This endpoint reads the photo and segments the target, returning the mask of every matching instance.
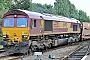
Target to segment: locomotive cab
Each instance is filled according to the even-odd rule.
[[[2,44],[7,52],[8,51],[8,52],[12,50],[13,50],[12,53],[15,53],[15,52],[17,53],[21,51],[21,53],[24,52],[24,49],[22,49],[22,45],[23,47],[27,46],[29,43],[28,41],[29,41],[29,37],[30,37],[30,30],[29,30],[29,27],[30,25],[29,25],[30,20],[28,17],[25,13],[17,10],[10,11],[6,13],[6,14],[3,16],[3,19],[2,19],[2,36],[3,36],[3,41]],[[14,48],[15,46],[18,46],[18,48]],[[26,47],[25,49],[29,48],[29,47]],[[16,52],[15,50],[17,50]],[[8,49],[9,46],[9,49]],[[20,50],[23,50],[23,51]],[[20,46],[20,47],[19,46]]]
[[[14,14],[10,15],[12,14],[9,14],[3,17],[3,22],[2,26],[3,38],[4,40],[8,40],[8,41],[12,40],[13,44],[15,41],[22,42],[24,40],[28,40],[29,38],[29,34],[28,21],[28,17],[23,15],[22,13],[21,15],[19,11],[10,11]]]

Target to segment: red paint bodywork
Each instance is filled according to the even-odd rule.
[[[30,12],[25,10],[16,10],[16,11],[19,11],[19,13],[20,15],[17,15],[16,17],[14,17],[14,14],[12,15],[12,13],[11,12],[15,10],[10,11],[4,14],[3,19],[2,19],[2,27],[5,27],[3,25],[4,20],[3,20],[5,17],[14,17],[15,18],[15,24],[14,24],[14,27],[18,27],[16,26],[17,18],[23,18],[23,17],[27,17],[28,18],[28,26],[26,26],[30,28],[30,34],[39,34],[41,29],[44,31],[44,28],[39,27],[41,26],[41,20],[43,19],[43,20],[60,21],[56,19],[56,20],[53,19],[53,20],[51,20],[52,18],[51,17],[44,16],[44,18],[41,15],[40,13]],[[68,32],[68,28],[54,28],[52,29],[52,32]],[[31,25],[30,22],[31,22],[31,19],[35,19],[36,20],[36,27],[33,27]],[[77,25],[81,23],[73,23],[73,22],[69,22],[69,23],[71,23],[70,28],[73,28],[73,25]],[[63,21],[64,23],[65,21]],[[62,21],[61,21],[62,22]],[[67,22],[68,23],[68,22]],[[52,26],[53,26],[53,25]],[[31,27],[32,27],[32,28]]]
[[[32,34],[36,34],[40,33],[40,27],[41,29],[40,24],[41,26],[41,20],[38,20],[37,18],[36,23],[36,27],[32,27],[32,29],[30,29],[31,33]]]

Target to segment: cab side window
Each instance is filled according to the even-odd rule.
[[[36,19],[31,19],[31,23],[30,23],[32,27],[32,28],[36,27]]]
[[[78,31],[78,26],[77,25],[73,25],[73,31]]]
[[[34,27],[36,27],[36,19],[34,19]]]

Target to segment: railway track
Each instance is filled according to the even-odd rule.
[[[0,56],[0,60],[13,60],[20,59],[24,56],[22,56],[18,54],[12,54],[10,55],[6,55]]]
[[[0,60],[19,60],[17,59],[21,60],[21,59],[26,57],[33,56],[33,51],[32,54],[25,55],[19,56],[8,56],[10,55],[6,56],[2,56],[1,55]],[[54,47],[51,49],[41,51],[44,53],[48,52],[59,49],[64,48],[70,46],[70,45],[66,45],[64,46],[59,46],[54,48]],[[75,44],[71,44],[74,46],[75,45],[77,45],[81,42]]]
[[[21,56],[2,56],[1,55],[0,60],[12,60],[16,58],[19,58]]]
[[[50,49],[41,51],[44,53],[52,51],[63,48],[71,46],[78,46],[81,42],[80,42],[70,45],[60,46]],[[30,57],[28,56],[33,56],[33,52],[32,54],[23,56],[24,57],[19,57],[11,60],[19,60],[17,59],[21,60],[23,58]],[[86,41],[83,42],[84,44]],[[59,59],[61,58],[56,58]]]
[[[0,60],[16,60],[21,59],[26,57],[33,56],[33,51],[32,54],[20,56],[2,56],[1,55]],[[81,46],[79,44],[85,43],[86,41],[81,42],[83,43],[79,42],[71,45],[60,46],[46,50],[41,51],[44,53],[48,52],[59,49],[71,46],[75,46],[75,45],[79,46],[77,45]]]
[[[90,42],[86,40],[86,41],[74,43],[70,45],[59,46],[57,47],[51,48],[47,50],[43,50],[44,53],[47,52],[59,49],[71,46],[73,46],[77,45],[78,47],[76,49],[80,47],[78,46],[82,46],[80,45],[85,44],[88,42]]]
[[[1,47],[0,52],[0,53],[5,52],[3,47],[2,49]]]
[[[51,48],[47,50],[42,51],[44,52],[44,53],[55,50],[67,47],[72,46],[78,45],[80,42],[70,45],[59,46]]]
[[[90,41],[87,41],[89,42],[79,44],[79,46],[71,53],[65,58],[62,60],[76,60],[74,59],[79,60],[80,60],[86,55],[90,53],[89,49],[90,51]]]

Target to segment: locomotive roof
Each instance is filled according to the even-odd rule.
[[[78,23],[76,22],[80,23],[80,21],[75,19],[71,19],[66,17],[61,16],[57,16],[50,14],[46,14],[42,13],[44,14],[41,13],[29,11],[25,10],[17,9],[19,11],[26,13],[30,18],[41,19],[43,18],[44,20],[51,20],[60,21],[69,22]],[[41,15],[42,17],[42,18],[40,17]]]

